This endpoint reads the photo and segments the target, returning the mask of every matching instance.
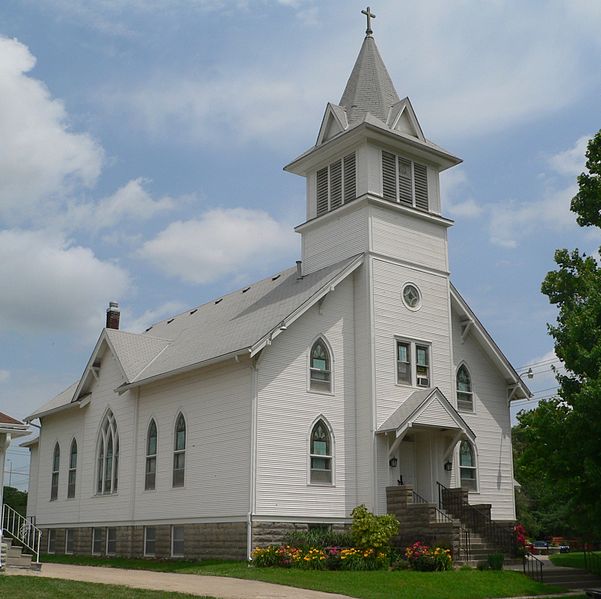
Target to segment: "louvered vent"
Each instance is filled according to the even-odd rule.
[[[429,208],[428,197],[427,168],[423,165],[414,163],[415,189],[415,203],[416,207],[427,211]]]
[[[383,187],[383,195],[384,199],[395,202],[397,201],[396,170],[396,156],[390,153],[383,151],[382,154],[382,165]]]
[[[317,172],[317,216],[326,213],[328,210],[328,168],[326,167]]]
[[[330,209],[332,210],[342,205],[342,160],[340,160],[330,165]]]
[[[413,204],[412,199],[413,195],[412,190],[412,166],[410,161],[400,157],[398,157],[399,191],[399,201],[404,204],[411,205]]]
[[[382,187],[384,199],[424,210],[429,210],[427,172],[427,167],[391,153],[382,150]]]
[[[316,199],[317,197],[316,215],[320,216],[331,210],[338,208],[343,204],[356,199],[356,161],[355,154],[353,153],[317,171],[316,184]]]
[[[343,163],[344,175],[344,204],[356,199],[356,164],[355,153],[345,156]]]

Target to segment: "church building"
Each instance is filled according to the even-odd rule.
[[[288,164],[284,170],[306,179],[306,221],[295,228],[302,238],[302,256],[295,266],[158,323],[139,335],[120,329],[118,304],[109,305],[107,320],[80,379],[26,418],[41,424],[38,442],[30,443],[31,469],[28,515],[43,532],[43,552],[190,558],[246,558],[258,544],[280,540],[285,532],[297,528],[349,525],[351,509],[362,503],[377,514],[398,510],[400,488],[411,503],[435,504],[438,523],[448,515],[444,499],[454,492],[464,506],[481,506],[493,523],[508,527],[515,519],[514,486],[509,402],[531,396],[527,387],[449,279],[448,231],[454,223],[442,214],[439,173],[460,164],[460,159],[425,138],[409,98],[399,98],[373,38],[369,27],[339,104],[327,104],[315,145]]]

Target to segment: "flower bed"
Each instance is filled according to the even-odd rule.
[[[452,559],[450,550],[440,547],[431,547],[418,541],[405,549],[405,558],[409,563],[410,567],[415,570],[422,571],[443,571],[452,569]]]
[[[252,553],[252,559],[255,566],[260,567],[295,567],[307,569],[322,570],[375,570],[387,568],[390,560],[386,552],[372,548],[364,549],[353,547],[344,548],[334,547],[301,549],[285,545],[272,545],[265,547],[257,547]]]

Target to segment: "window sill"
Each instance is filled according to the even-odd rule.
[[[309,388],[307,390],[308,393],[320,395],[333,396],[335,395],[335,393],[331,391],[321,391]]]
[[[326,487],[333,488],[337,486],[333,483],[317,483],[319,482],[312,483],[311,482],[307,483],[308,488],[309,487]]]

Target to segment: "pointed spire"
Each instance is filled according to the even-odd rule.
[[[386,123],[390,107],[399,101],[399,98],[376,45],[375,41],[371,35],[367,35],[364,40],[359,54],[339,104],[347,111],[349,126],[363,120],[365,113],[369,113]]]

